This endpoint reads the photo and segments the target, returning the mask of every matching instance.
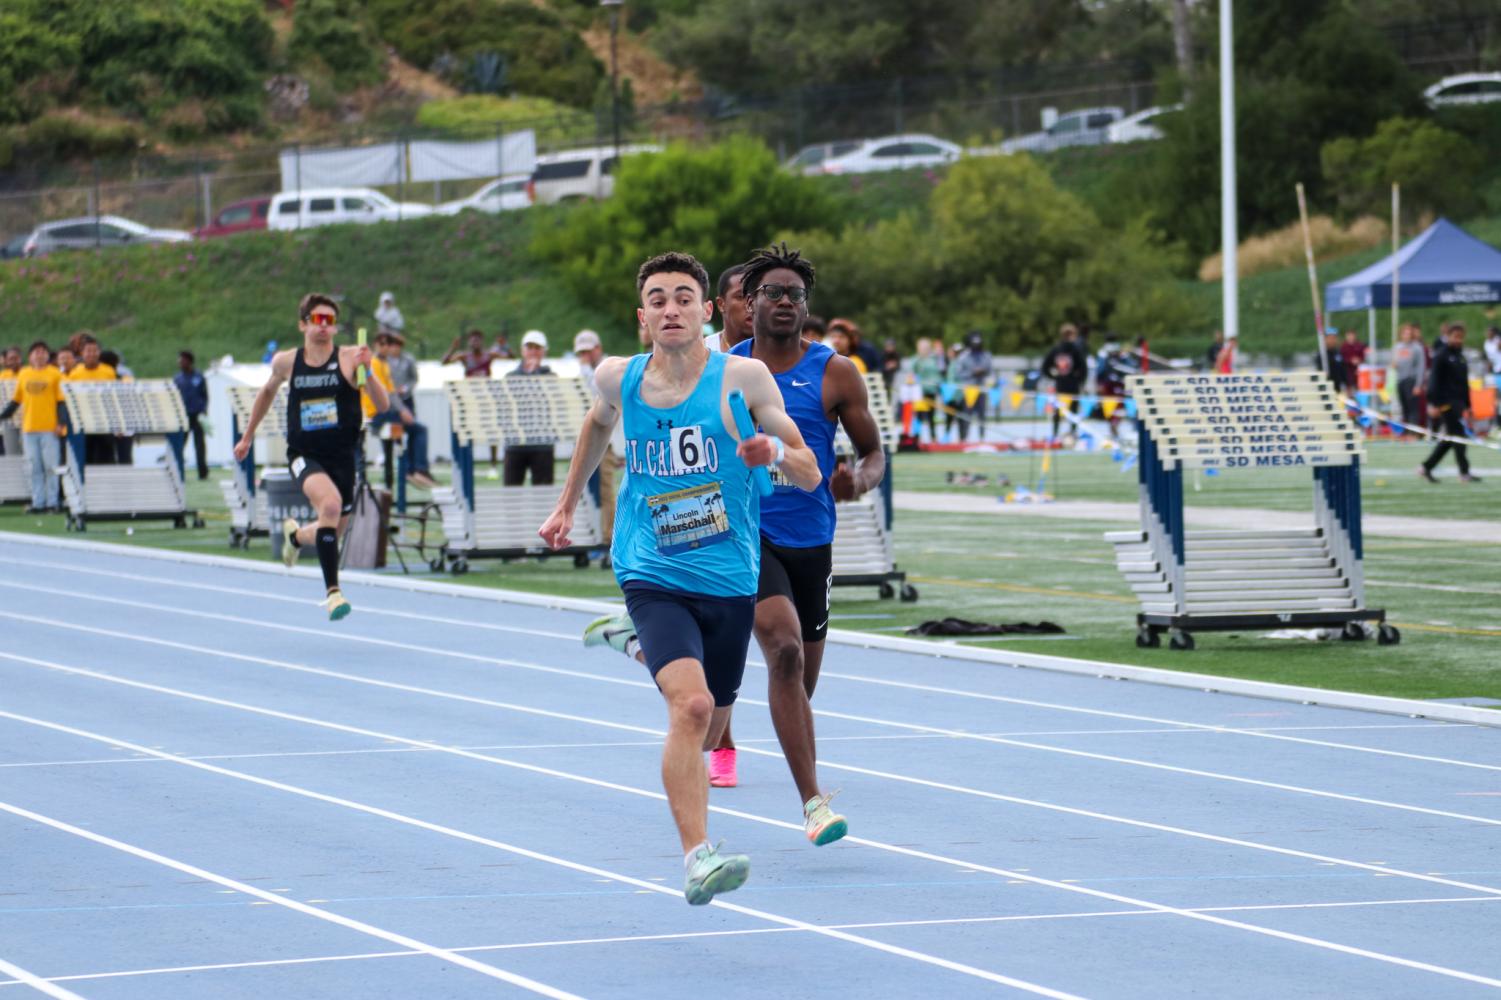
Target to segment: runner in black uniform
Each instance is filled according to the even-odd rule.
[[[339,538],[345,528],[354,500],[357,456],[363,419],[356,376],[361,367],[368,372],[372,354],[367,346],[336,348],[333,342],[337,330],[338,306],[331,298],[314,292],[304,296],[299,307],[299,326],[304,338],[304,347],[275,354],[270,379],[257,395],[246,430],[234,450],[237,461],[247,455],[256,430],[283,383],[291,381],[288,393],[287,436],[289,469],[318,516],[316,522],[302,527],[289,517],[283,524],[283,559],[289,567],[295,564],[299,546],[315,543],[327,590],[326,606],[331,620],[339,620],[352,610],[338,587]],[[390,405],[381,381],[371,377],[363,385],[379,413]]]

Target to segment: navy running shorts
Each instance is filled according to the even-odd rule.
[[[734,703],[742,681],[755,612],[755,596],[721,597],[670,591],[633,581],[623,583],[625,601],[653,679],[661,669],[677,659],[692,659],[700,662],[716,707],[726,707]]]

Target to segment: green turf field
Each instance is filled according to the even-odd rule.
[[[1441,486],[1424,484],[1411,471],[1426,451],[1420,444],[1373,444],[1364,479],[1366,512],[1417,518],[1434,538],[1367,536],[1367,604],[1385,609],[1405,635],[1400,646],[1268,639],[1254,634],[1200,633],[1195,652],[1138,649],[1133,645],[1135,603],[1118,573],[1104,532],[1130,526],[1120,520],[1048,517],[1025,511],[990,513],[1004,489],[993,484],[1002,473],[1015,485],[1034,485],[1041,459],[1027,455],[901,454],[894,461],[896,490],[957,494],[980,500],[976,513],[897,512],[894,536],[898,563],[921,593],[914,604],[878,599],[873,588],[836,588],[833,626],[895,635],[925,619],[955,616],[993,622],[1054,621],[1068,630],[1065,636],[1003,638],[978,644],[998,648],[1416,698],[1501,697],[1501,453],[1471,449],[1479,484],[1460,486],[1448,461]],[[189,495],[208,523],[205,528],[178,530],[163,522],[91,524],[86,538],[270,560],[269,544],[260,538],[247,553],[227,548],[228,523],[216,484],[192,480]],[[570,596],[612,598],[619,595],[610,573],[558,559],[541,562],[476,561],[461,582]],[[1066,453],[1050,459],[1048,491],[1060,501],[1136,501],[1135,476],[1103,454]],[[1308,478],[1289,475],[1285,480],[1205,478],[1188,497],[1189,506],[1312,510]],[[0,530],[66,535],[62,518],[28,516],[11,504],[0,509]],[[967,487],[947,483],[948,472],[984,473],[993,485]]]

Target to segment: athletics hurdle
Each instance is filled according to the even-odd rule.
[[[11,502],[31,502],[31,496],[29,466],[23,450],[20,430],[22,414],[19,410],[11,418],[0,425],[0,438],[4,444],[4,454],[0,456],[0,504]],[[13,378],[0,379],[0,406],[8,404],[15,395],[16,383]]]
[[[906,573],[896,568],[891,532],[893,519],[891,461],[896,448],[899,428],[883,379],[878,372],[864,375],[871,412],[878,427],[887,463],[887,472],[880,485],[879,499],[871,494],[836,504],[836,529],[832,548],[833,586],[877,586],[879,598],[889,599],[899,594],[902,602],[915,602],[919,596],[917,589],[906,581]],[[839,460],[854,462],[854,449],[841,425],[836,434],[835,449]]]
[[[1141,601],[1136,640],[1139,647],[1157,648],[1162,631],[1171,631],[1171,647],[1180,650],[1194,649],[1193,632],[1305,626],[1341,626],[1343,639],[1364,639],[1363,622],[1376,622],[1378,640],[1383,646],[1400,642],[1399,630],[1385,622],[1385,611],[1364,608],[1359,470],[1363,438],[1328,381],[1318,371],[1251,375],[1141,375],[1127,378],[1128,390],[1136,402],[1139,449],[1138,474],[1142,530],[1105,533],[1115,547],[1118,567]],[[1308,529],[1187,531],[1183,511],[1183,469],[1251,471],[1281,468],[1309,469],[1313,477],[1313,518]]]

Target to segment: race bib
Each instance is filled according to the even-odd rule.
[[[338,416],[336,399],[332,397],[302,400],[300,406],[300,423],[303,431],[312,431],[338,427]]]
[[[646,498],[659,553],[673,555],[725,541],[731,536],[720,483],[713,482]]]
[[[670,461],[672,474],[677,475],[689,474],[704,470],[706,462],[705,445],[702,427],[698,425],[672,428],[670,446]]]

